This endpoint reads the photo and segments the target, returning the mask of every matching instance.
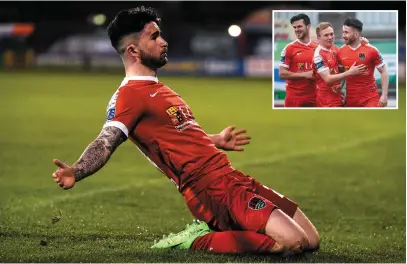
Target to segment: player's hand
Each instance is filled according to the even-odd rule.
[[[221,149],[228,150],[239,151],[243,151],[244,149],[243,145],[246,145],[250,143],[250,141],[251,137],[246,134],[245,135],[246,131],[245,129],[241,129],[235,130],[236,126],[229,126],[224,129],[220,134],[220,139],[219,146]]]
[[[306,71],[308,72],[303,72],[303,77],[309,80],[311,80],[315,79],[314,72],[312,71]]]
[[[341,91],[342,85],[340,84],[338,85],[333,85],[332,87],[332,91],[335,93],[341,93]]]
[[[381,107],[386,107],[388,103],[388,99],[387,96],[382,95],[379,100],[379,102],[378,106]]]
[[[69,189],[73,187],[76,181],[75,180],[73,168],[60,161],[54,158],[53,163],[59,167],[52,175],[53,176],[54,180],[61,188],[65,189]]]
[[[362,64],[358,65],[357,66],[355,61],[350,68],[349,67],[349,71],[348,69],[350,75],[359,75],[363,73],[366,69],[366,65]]]
[[[360,40],[361,40],[361,44],[363,45],[367,45],[369,42],[367,38],[363,37],[361,37]]]

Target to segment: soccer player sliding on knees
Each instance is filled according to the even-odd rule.
[[[151,8],[139,7],[119,12],[109,25],[107,30],[111,43],[122,59],[126,75],[119,87],[113,94],[107,108],[106,121],[99,135],[89,145],[77,161],[70,166],[58,160],[53,161],[59,167],[52,175],[57,184],[64,189],[69,189],[82,180],[95,173],[104,166],[117,148],[128,139],[147,157],[149,161],[173,182],[183,196],[188,207],[194,217],[205,224],[191,225],[195,231],[184,232],[185,235],[167,245],[172,248],[181,245],[198,250],[212,250],[216,252],[277,252],[291,254],[315,250],[319,247],[319,236],[317,230],[301,210],[296,203],[232,167],[225,152],[218,149],[243,151],[243,145],[248,144],[250,139],[244,131],[229,127],[218,134],[212,135],[205,133],[195,119],[193,111],[179,95],[157,78],[157,70],[167,63],[168,43],[161,37],[160,24],[161,20],[156,10]],[[243,248],[218,248],[223,235],[232,238],[231,233],[236,232],[235,244]],[[206,227],[216,231],[202,236],[198,235],[207,231]],[[270,177],[274,177],[271,170]],[[261,246],[258,241],[264,242]]]

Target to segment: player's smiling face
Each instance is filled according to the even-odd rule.
[[[329,49],[334,43],[334,37],[335,39],[334,31],[332,27],[328,27],[323,30],[320,31],[320,36],[317,37],[322,46]]]
[[[162,38],[160,29],[156,22],[151,22],[146,24],[143,31],[141,32],[139,41],[138,46],[141,63],[153,69],[157,69],[165,65],[168,61],[167,55],[168,49],[168,43]]]
[[[305,38],[308,34],[307,34],[310,27],[310,25],[306,26],[303,19],[299,19],[301,20],[294,21],[292,24],[294,30],[296,35],[297,39],[301,40]]]
[[[354,29],[352,27],[346,26],[344,25],[342,29],[343,31],[342,36],[346,44],[349,45],[353,43],[358,37],[359,33]]]

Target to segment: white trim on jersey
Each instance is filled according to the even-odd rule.
[[[289,68],[289,66],[287,64],[281,63],[278,65],[281,66],[285,68]]]
[[[355,51],[360,47],[362,46],[360,42],[358,46],[354,48],[349,45],[348,45],[350,49],[353,49],[351,50]]]
[[[382,67],[385,66],[385,62],[383,61],[380,65],[376,66],[377,70],[378,69]]]
[[[319,47],[323,50],[328,51],[332,51],[330,49],[326,48],[321,45],[320,44],[317,48]]]
[[[304,43],[302,42],[298,39],[295,40],[299,42],[298,43],[302,44],[303,45],[308,46],[312,43],[312,39],[309,39],[311,40],[307,43]]]
[[[314,67],[317,64],[322,62],[325,65],[321,68],[317,68],[317,72],[319,73],[325,71],[329,69],[325,64],[323,61],[323,59],[319,52],[320,52],[321,49],[325,49],[326,50],[325,48],[319,45],[315,50],[314,52],[313,61]],[[328,49],[327,51],[329,51]]]
[[[128,136],[128,128],[122,123],[118,121],[112,121],[105,123],[103,127],[104,128],[111,126],[118,128],[126,135],[127,138]]]
[[[378,53],[381,58],[381,54],[379,50],[374,46],[368,43],[366,46],[374,48]],[[383,59],[383,62],[377,66],[375,66],[377,69],[382,67],[387,64],[385,62]]]
[[[157,83],[158,83],[158,78],[155,76],[126,76],[123,81],[122,80],[121,86],[123,86],[128,83],[128,81],[134,80],[139,81],[153,81]]]

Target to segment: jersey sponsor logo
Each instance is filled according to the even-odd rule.
[[[362,62],[365,58],[366,57],[364,52],[360,52],[358,55],[359,58]]]
[[[256,197],[253,197],[249,200],[248,205],[249,208],[254,210],[258,210],[262,209],[266,207],[266,202],[262,199],[258,197],[254,196]]]

